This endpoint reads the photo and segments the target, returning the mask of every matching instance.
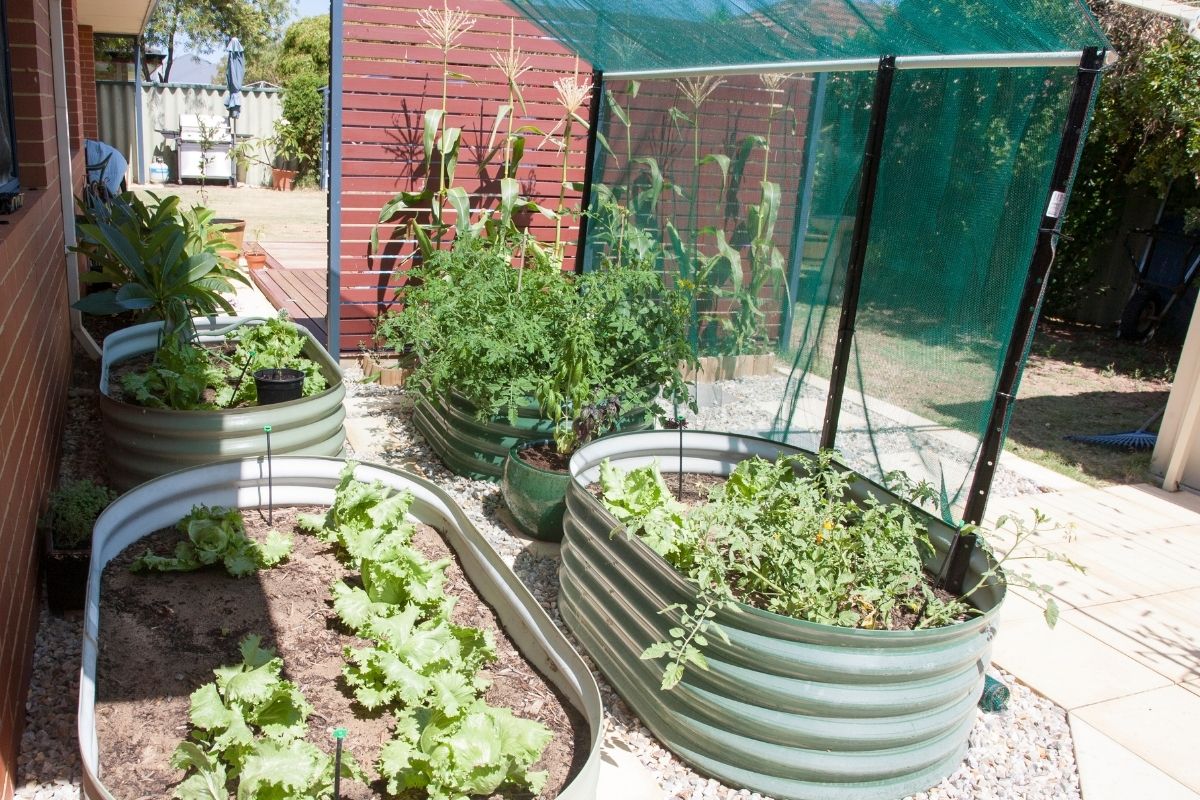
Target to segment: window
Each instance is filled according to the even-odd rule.
[[[15,129],[12,104],[11,87],[11,76],[9,60],[9,42],[7,28],[7,0],[0,0],[0,192],[12,192],[18,189]]]

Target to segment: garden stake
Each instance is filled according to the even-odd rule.
[[[268,477],[268,520],[269,526],[273,526],[273,479],[271,447],[271,439],[270,434],[272,429],[270,425],[265,425],[263,429],[266,436],[267,463]]]
[[[230,403],[232,403],[237,394],[246,373],[256,354],[255,351],[250,351],[244,367],[234,387],[233,395],[231,396]]]
[[[334,730],[333,735],[335,742],[335,769],[333,779],[333,800],[340,800],[340,776],[342,756],[343,742],[347,732],[345,728],[339,727]]]

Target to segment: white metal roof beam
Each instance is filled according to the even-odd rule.
[[[765,73],[805,73],[867,71],[877,69],[879,58],[859,58],[840,60],[820,60],[689,67],[648,70],[613,71],[604,73],[605,80],[636,80],[669,79],[716,75],[751,75]],[[948,69],[990,67],[1056,67],[1077,66],[1082,56],[1081,50],[1052,52],[977,54],[964,55],[897,56],[896,69]]]

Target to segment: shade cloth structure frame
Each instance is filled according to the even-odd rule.
[[[1036,0],[997,0],[993,2],[917,0],[883,3],[872,0],[508,0],[519,12],[605,74],[609,80],[771,72],[871,70],[885,53],[897,56],[897,69],[933,67],[939,57],[948,59],[944,67],[988,64],[995,66],[1073,65],[1087,46],[1107,47],[1100,27],[1082,0],[1047,3]]]

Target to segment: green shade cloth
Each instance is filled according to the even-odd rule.
[[[734,0],[508,0],[519,11],[600,70],[612,72],[870,58],[885,54],[908,56],[1062,52],[1105,46],[1105,38],[1081,0]]]

